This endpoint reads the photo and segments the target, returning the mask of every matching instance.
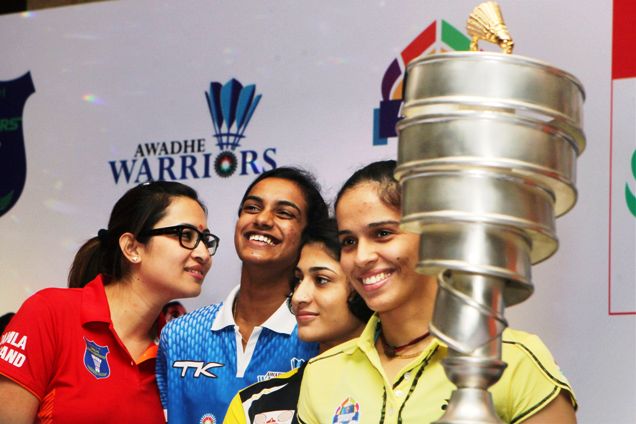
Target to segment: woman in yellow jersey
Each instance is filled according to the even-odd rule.
[[[353,285],[371,309],[376,311],[359,338],[336,347],[309,361],[306,367],[298,407],[298,421],[303,423],[429,423],[442,417],[454,386],[446,378],[441,362],[446,355],[446,347],[430,335],[428,328],[432,315],[437,284],[434,277],[420,275],[414,271],[418,257],[419,235],[400,231],[400,187],[393,177],[395,160],[371,163],[353,174],[339,192],[336,201],[336,215],[341,246],[341,265]],[[507,329],[503,334],[503,360],[509,363],[501,379],[491,388],[497,413],[504,422],[549,423],[572,423],[576,421],[574,411],[576,404],[573,392],[547,349],[537,337],[523,332]]]
[[[299,338],[308,342],[318,342],[321,352],[360,335],[372,312],[353,289],[339,264],[340,245],[337,236],[335,222],[331,220],[305,234],[299,259],[295,269],[291,296],[288,303],[297,320]],[[295,411],[305,364],[299,368],[272,379],[257,383],[242,390],[233,398],[223,423],[235,424],[244,423],[288,423],[295,422]]]

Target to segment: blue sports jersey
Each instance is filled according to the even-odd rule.
[[[169,424],[221,423],[232,398],[241,389],[256,382],[265,380],[295,368],[318,353],[318,344],[306,343],[298,339],[295,319],[284,303],[262,326],[255,327],[243,352],[241,344],[241,337],[232,315],[231,306],[238,291],[237,286],[222,303],[205,307],[171,321],[162,330],[157,361],[157,381],[163,405]]]

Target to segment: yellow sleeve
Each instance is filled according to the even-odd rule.
[[[574,392],[566,378],[561,371],[547,347],[537,336],[519,331],[507,330],[503,337],[503,352],[502,359],[508,364],[501,379],[493,386],[492,391],[498,413],[506,422],[515,423],[520,423],[526,420],[544,408],[565,389],[574,407],[577,406]]]
[[[241,403],[240,395],[237,393],[233,398],[229,406],[223,421],[224,424],[247,424],[242,402]]]
[[[312,365],[310,362],[306,367],[303,376],[297,408],[297,417],[300,424],[320,424],[312,412],[310,391],[311,393],[311,385],[314,379],[311,377]]]

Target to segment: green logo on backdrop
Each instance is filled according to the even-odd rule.
[[[625,183],[625,195],[627,206],[630,211],[632,215],[636,217],[636,196],[632,192],[629,187],[629,183]],[[636,180],[636,150],[632,153],[631,162],[631,169],[633,178]]]
[[[22,118],[20,117],[14,117],[16,118],[4,119],[0,119],[0,132],[9,131],[15,131],[19,129]]]

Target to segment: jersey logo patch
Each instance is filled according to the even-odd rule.
[[[332,424],[358,424],[360,421],[360,406],[352,397],[348,397],[336,408],[336,412],[333,417]]]
[[[276,411],[272,411],[260,413],[255,415],[253,423],[256,424],[290,424],[294,415],[294,410],[278,410]]]
[[[107,378],[110,374],[110,368],[107,359],[107,355],[110,349],[106,346],[101,346],[85,338],[86,348],[84,355],[84,365],[91,374],[98,379]]]
[[[304,359],[300,358],[293,357],[290,361],[291,369],[299,368],[305,361]]]
[[[351,397],[347,397],[337,408],[333,417],[332,424],[358,424],[360,417],[359,404],[353,399]]]
[[[217,375],[209,371],[210,369],[224,366],[224,364],[213,362],[206,363],[202,361],[174,361],[172,367],[181,369],[181,378],[187,377],[186,376],[188,369],[193,368],[193,377],[198,378],[202,375],[209,378],[217,378]]]
[[[275,371],[267,371],[266,374],[257,376],[257,381],[260,382],[268,380],[276,377],[284,373],[285,372]]]
[[[217,424],[217,421],[214,415],[209,413],[205,413],[201,418],[199,422],[199,424]]]

